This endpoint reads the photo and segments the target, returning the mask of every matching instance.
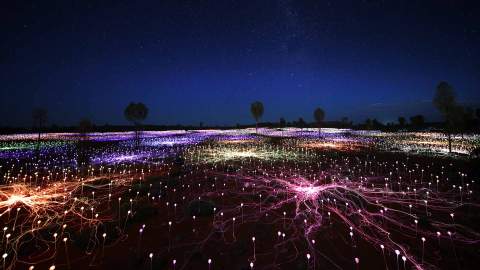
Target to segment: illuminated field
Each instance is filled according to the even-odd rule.
[[[454,136],[453,153],[448,153],[445,136],[438,133],[392,133],[331,129],[325,129],[319,137],[316,129],[260,129],[257,136],[252,129],[239,130],[221,130],[144,132],[141,145],[137,148],[130,133],[97,133],[84,137],[68,133],[44,135],[41,143],[37,145],[34,134],[0,136],[0,218],[2,225],[1,251],[3,269],[84,269],[90,267],[98,269],[406,269],[473,269],[480,261],[475,254],[480,247],[478,184],[479,170],[469,153],[478,146],[478,135]]]

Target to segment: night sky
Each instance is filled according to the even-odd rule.
[[[0,10],[0,100],[1,126],[31,126],[31,108],[44,107],[49,110],[49,124],[73,125],[86,116],[97,124],[127,124],[122,111],[130,101],[143,102],[151,109],[146,124],[185,124],[228,125],[253,123],[248,107],[252,101],[261,100],[265,107],[264,121],[277,121],[281,116],[291,121],[302,117],[309,122],[313,120],[312,111],[318,106],[324,108],[327,120],[337,120],[344,116],[360,122],[372,116],[382,121],[394,121],[401,115],[408,117],[418,113],[425,114],[427,121],[439,118],[431,103],[436,84],[444,79],[455,87],[459,101],[477,106],[480,102],[480,1],[336,1],[252,0],[132,1],[61,0],[57,1],[3,1]]]

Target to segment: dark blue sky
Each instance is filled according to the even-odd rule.
[[[427,120],[438,117],[430,103],[437,83],[445,79],[455,87],[460,101],[479,105],[480,99],[480,1],[335,1],[253,0],[181,1],[127,1],[61,0],[57,1],[12,1],[1,8],[0,73],[0,113],[4,116],[0,125],[30,126],[32,107],[46,107],[49,111],[49,124],[74,124],[86,116],[98,124],[124,124],[123,109],[130,101],[142,101],[151,109],[147,123],[158,124],[223,124],[250,123],[249,104],[255,100],[263,101],[265,108],[264,121],[276,121],[283,116],[290,122],[301,117],[311,122],[313,109],[319,105],[325,109],[328,121],[346,116],[358,122],[373,116],[382,121],[392,121],[400,115],[426,114]]]

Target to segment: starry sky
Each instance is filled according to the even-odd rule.
[[[255,100],[263,101],[265,109],[264,121],[277,121],[281,116],[292,122],[302,116],[307,121],[313,121],[313,111],[318,105],[326,111],[326,120],[337,120],[344,116],[358,122],[370,117],[385,121],[395,121],[400,115],[408,117],[418,113],[424,114],[429,121],[439,117],[431,104],[436,85],[444,79],[455,87],[459,101],[472,106],[480,105],[480,1],[371,1],[231,0],[208,0],[102,1],[90,0],[26,1],[3,2],[0,11],[0,100],[1,126],[32,126],[31,109],[44,106],[49,112],[49,124],[74,125],[82,118],[88,117],[96,124],[126,124],[123,114],[124,107],[132,101],[145,103],[151,111],[145,123],[154,124],[232,125],[253,123],[248,107]]]

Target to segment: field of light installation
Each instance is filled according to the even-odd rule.
[[[0,136],[0,191],[1,249],[3,269],[207,269],[475,269],[480,260],[480,207],[478,193],[479,168],[470,154],[479,144],[480,137],[475,135],[453,136],[453,153],[448,153],[446,137],[440,133],[393,133],[332,129],[323,129],[321,135],[314,129],[258,129],[239,130],[222,130],[144,132],[139,146],[134,142],[132,133],[95,133],[84,135],[69,133],[44,134],[38,145],[34,134]]]

